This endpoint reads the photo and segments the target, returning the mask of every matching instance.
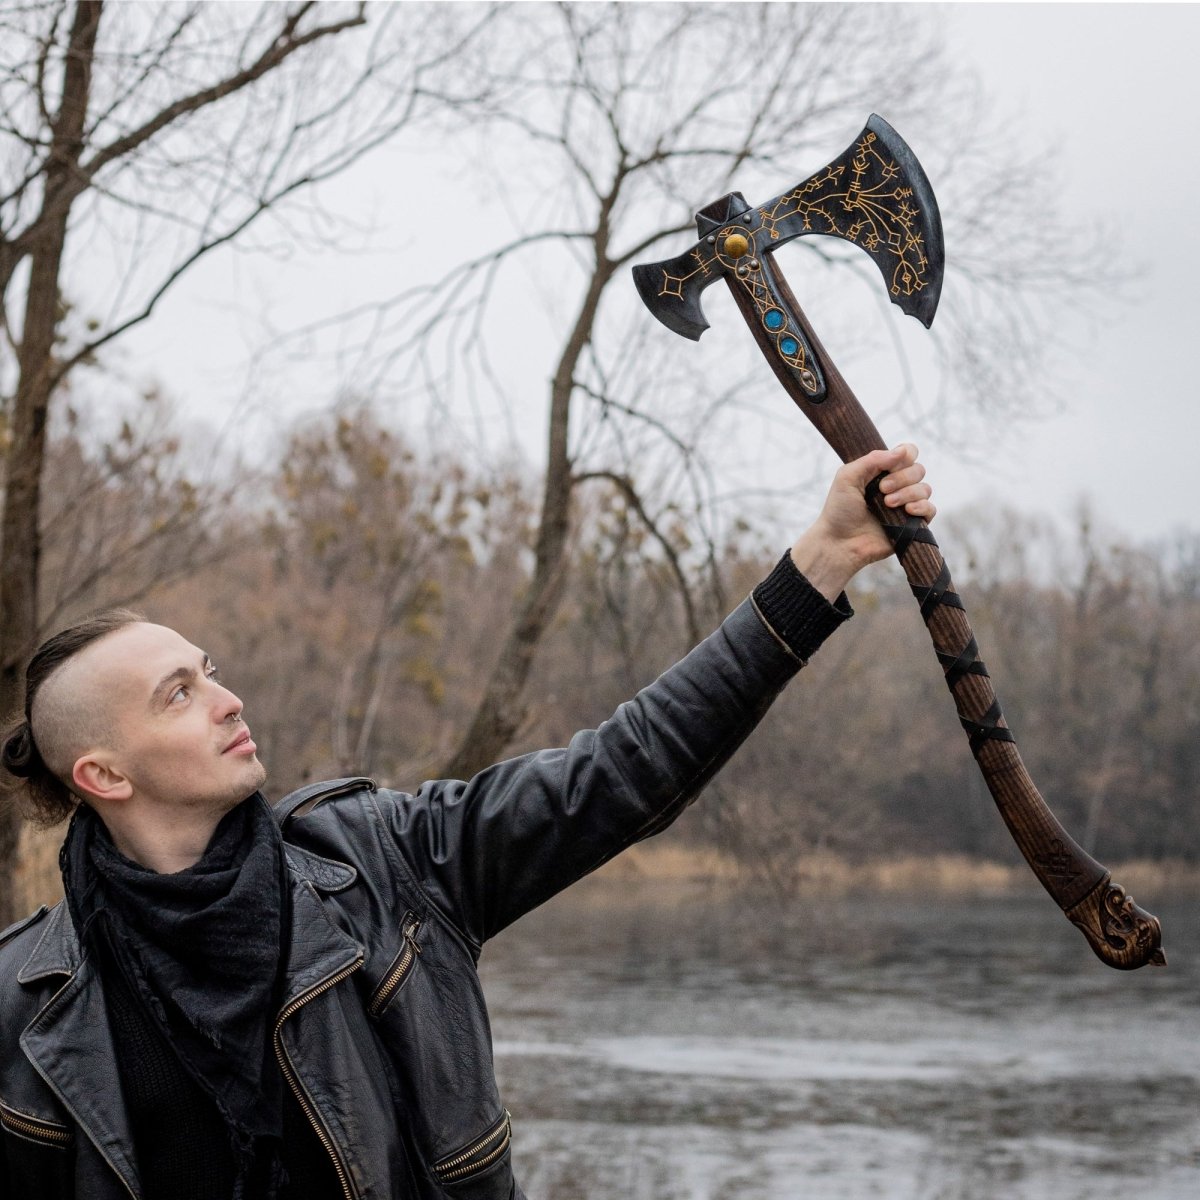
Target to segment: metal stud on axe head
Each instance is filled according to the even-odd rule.
[[[793,238],[815,233],[836,236],[860,246],[878,265],[893,302],[928,327],[938,306],[945,258],[940,217],[928,179],[909,147],[887,123],[874,114],[850,148],[818,173],[765,204],[750,207],[739,192],[731,193],[696,213],[700,241],[687,252],[665,261],[633,267],[637,289],[653,314],[670,329],[695,341],[708,326],[700,302],[703,290],[722,277],[783,388],[845,462],[887,445],[820,343],[773,260],[773,250]],[[941,551],[924,521],[886,504],[875,481],[867,490],[867,500],[888,535],[917,600],[973,754],[1006,825],[1037,878],[1103,961],[1122,970],[1165,963],[1159,919],[1140,908],[1104,867],[1072,839],[1041,797],[1020,757]]]

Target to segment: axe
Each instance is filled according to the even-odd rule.
[[[699,303],[704,289],[722,277],[783,388],[845,463],[887,445],[822,346],[774,262],[774,249],[807,233],[837,236],[862,248],[879,267],[893,303],[929,327],[938,303],[945,263],[940,218],[929,180],[909,147],[887,123],[874,114],[849,148],[822,170],[765,204],[752,206],[735,191],[696,213],[699,242],[676,258],[632,268],[637,289],[652,313],[669,329],[696,341],[708,326]],[[876,481],[867,490],[867,500],[891,541],[918,603],[974,757],[1002,817],[1034,874],[1103,961],[1121,970],[1165,963],[1159,919],[1141,909],[1103,866],[1084,851],[1058,821],[1034,785],[1005,720],[964,609],[936,541],[924,521],[883,505]]]

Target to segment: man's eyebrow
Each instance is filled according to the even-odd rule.
[[[197,671],[195,667],[186,667],[182,666],[174,669],[160,679],[153,692],[150,699],[150,707],[156,707],[165,697],[168,690],[173,684],[187,682],[195,678]],[[201,669],[207,669],[212,665],[212,661],[207,653],[201,651],[202,657]]]

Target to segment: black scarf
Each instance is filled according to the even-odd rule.
[[[288,913],[286,864],[280,832],[265,799],[257,792],[221,819],[202,857],[190,869],[163,875],[131,861],[117,850],[103,824],[89,807],[81,805],[72,821],[60,858],[68,907],[82,944],[107,953],[152,1021],[160,1027],[186,1070],[215,1104],[230,1133],[237,1169],[233,1200],[242,1200],[253,1178],[266,1197],[274,1196],[285,1178],[281,1165],[283,1083],[273,1054],[271,1022],[279,1004]]]

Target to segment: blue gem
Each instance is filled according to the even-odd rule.
[[[769,330],[776,331],[780,330],[785,325],[785,318],[783,313],[777,309],[772,309],[767,311],[764,317],[764,323]]]
[[[799,349],[799,343],[794,339],[789,337],[783,339],[780,343],[780,350],[786,356],[794,356]]]

